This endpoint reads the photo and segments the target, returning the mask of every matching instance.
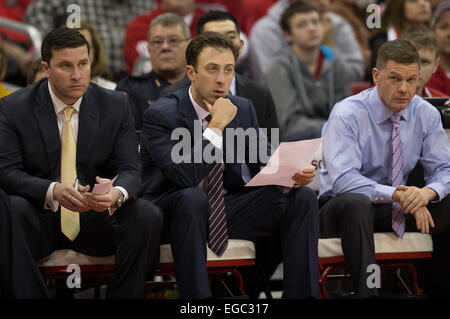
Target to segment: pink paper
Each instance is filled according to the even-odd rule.
[[[94,185],[92,192],[94,194],[100,195],[107,194],[110,190],[114,182],[117,178],[119,176],[117,176],[112,179],[114,180],[102,181]]]
[[[248,186],[279,185],[289,187],[293,187],[295,183],[292,179],[294,175],[310,165],[322,141],[322,137],[316,139],[299,141],[297,142],[282,142],[269,160],[266,166],[245,185]]]

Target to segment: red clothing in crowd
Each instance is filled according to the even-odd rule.
[[[437,70],[432,76],[430,80],[427,84],[427,87],[432,88],[441,92],[445,94],[445,96],[450,96],[450,80],[447,76],[446,72],[443,70],[441,66],[438,66]]]
[[[235,16],[239,24],[241,29],[244,34],[249,35],[249,34],[254,23],[260,18],[266,15],[268,9],[278,0],[196,0],[196,6],[206,10],[206,11],[218,9],[221,10],[225,10],[229,12]],[[218,6],[213,6],[216,4]]]
[[[439,91],[427,86],[425,86],[423,92],[423,96],[424,98],[431,97],[448,97],[449,95]]]
[[[8,1],[0,1],[0,16],[9,19],[16,21],[23,22],[23,16],[25,12],[26,8],[33,0],[10,0]],[[0,33],[4,35],[13,42],[17,42],[21,43],[28,42],[28,36],[23,33],[13,31],[9,29],[0,28]]]

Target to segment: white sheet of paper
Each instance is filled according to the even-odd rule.
[[[289,187],[293,187],[295,183],[292,178],[295,174],[301,171],[311,163],[313,158],[322,142],[322,138],[317,138],[317,139],[298,141],[299,142],[282,142],[269,160],[266,166],[245,185],[248,186],[279,185]]]
[[[100,183],[96,183],[93,188],[92,193],[95,194],[100,195],[107,194],[110,190],[112,186],[116,179],[117,179],[118,175],[112,179],[112,180],[104,182],[103,181]]]

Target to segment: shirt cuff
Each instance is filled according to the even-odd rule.
[[[124,200],[122,204],[126,201],[128,200],[129,196],[128,192],[122,187],[120,186],[115,186],[114,188],[119,190],[120,192],[124,194]],[[110,207],[108,210],[110,216],[114,215],[113,214],[117,209],[116,207]]]
[[[209,128],[206,128],[204,132],[203,131],[203,136],[211,142],[216,148],[221,149],[222,149],[223,141],[223,137],[219,135]]]
[[[382,204],[383,203],[391,203],[393,202],[392,197],[396,189],[395,187],[384,185],[378,184],[375,186],[375,190],[371,199],[373,203],[378,203]]]
[[[425,186],[433,190],[437,193],[438,197],[438,198],[432,201],[429,202],[433,203],[437,203],[441,201],[442,199],[446,197],[445,191],[445,187],[442,184],[438,183],[432,183],[428,185]]]
[[[47,191],[46,196],[44,203],[44,209],[46,210],[50,210],[56,213],[59,207],[59,203],[58,201],[53,199],[53,191],[54,187],[57,182],[52,182],[49,187]]]

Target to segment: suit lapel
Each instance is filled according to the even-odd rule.
[[[77,142],[77,167],[81,163],[88,163],[90,158],[99,124],[100,112],[97,105],[94,100],[90,99],[89,88],[83,97],[82,102],[80,106],[79,121],[78,135]]]
[[[189,97],[188,89],[184,89],[179,97],[180,101],[179,106],[179,111],[181,116],[177,120],[177,127],[187,127],[190,132],[191,136],[191,142],[194,138],[194,121],[199,120],[196,112],[195,111],[191,101]],[[200,130],[201,133],[201,127]]]
[[[52,103],[47,83],[43,83],[39,89],[37,100],[37,106],[34,111],[35,116],[41,133],[47,156],[52,172],[58,172],[61,153],[61,143],[55,110]]]

